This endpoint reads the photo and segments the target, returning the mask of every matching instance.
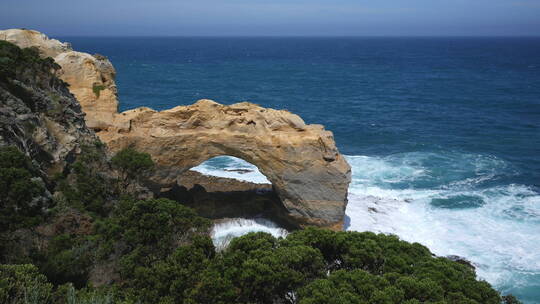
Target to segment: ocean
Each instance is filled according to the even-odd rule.
[[[250,101],[266,107],[289,110],[299,115],[308,123],[318,123],[333,131],[340,152],[346,156],[353,170],[347,209],[346,230],[392,233],[407,241],[423,243],[437,255],[460,255],[475,264],[479,277],[488,281],[503,293],[512,293],[527,304],[540,303],[540,38],[240,38],[58,37],[73,44],[75,50],[106,55],[118,70],[117,81],[122,110],[145,106],[160,110],[206,98],[229,104],[240,101]],[[252,165],[228,156],[207,161],[195,169],[205,173],[261,182],[267,180]],[[280,235],[280,228],[260,222],[244,222],[237,231],[245,231],[255,227]],[[251,167],[254,172],[244,175],[222,169]]]

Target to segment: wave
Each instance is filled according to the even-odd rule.
[[[271,184],[263,174],[261,174],[257,167],[245,161],[238,158],[226,156],[218,156],[220,157],[215,157],[202,163],[202,164],[191,169],[204,174],[209,175],[227,178],[231,178],[243,181],[262,184]]]
[[[228,245],[232,239],[252,232],[265,232],[271,234],[275,237],[284,237],[288,234],[287,230],[278,227],[274,222],[264,219],[253,219],[236,218],[232,219],[228,219],[215,224],[212,228],[211,232],[211,236],[215,247],[220,250],[228,246]]]
[[[519,173],[511,164],[497,157],[453,152],[410,152],[381,157],[369,156],[346,156],[352,168],[352,179],[349,191],[349,201],[346,211],[346,230],[369,231],[394,234],[407,241],[422,243],[438,256],[457,255],[467,258],[476,265],[478,277],[488,281],[504,293],[511,292],[528,303],[540,303],[534,301],[540,297],[540,194],[531,187],[510,182]],[[204,163],[195,169],[206,174],[235,178],[252,182],[268,182],[256,167],[239,159],[230,157],[221,157],[217,160]],[[238,231],[236,235],[262,227],[245,225],[237,228],[230,227],[222,231]],[[223,170],[248,169],[249,173],[244,174]],[[276,229],[274,225],[263,229]]]

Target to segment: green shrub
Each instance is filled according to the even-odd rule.
[[[35,47],[26,48],[22,49],[15,45],[4,40],[0,40],[0,82],[10,79],[16,78],[20,81],[25,81],[34,76],[36,72],[51,73],[51,70],[56,70],[60,69],[60,66],[54,62],[53,58],[41,58],[40,55],[39,50]]]
[[[152,160],[150,155],[146,153],[139,152],[131,148],[125,148],[117,153],[111,160],[113,167],[118,170],[119,174],[120,182],[119,180],[121,189],[125,189],[130,183],[130,182],[138,180],[141,175],[148,172],[153,168],[154,164]]]
[[[200,217],[193,210],[173,201],[165,199],[156,199],[141,201],[124,199],[117,206],[112,217],[97,223],[96,230],[101,239],[101,250],[105,258],[110,255],[119,256],[120,274],[124,282],[125,292],[138,298],[143,299],[145,303],[152,303],[169,298],[178,300],[183,298],[183,290],[195,284],[198,273],[205,269],[208,260],[212,258],[215,251],[212,243],[206,234],[210,226],[210,221]],[[125,244],[120,251],[114,249],[116,243]]]
[[[43,210],[46,199],[44,196],[46,190],[30,160],[15,147],[4,147],[0,149],[0,231],[11,231],[19,228],[30,227],[39,224],[43,219]]]
[[[266,233],[251,233],[233,240],[228,248],[216,256],[198,278],[198,282],[186,293],[185,303],[302,303],[306,304],[347,303],[442,303],[499,304],[502,300],[499,294],[485,282],[476,280],[475,274],[470,268],[447,259],[434,257],[425,246],[400,241],[397,237],[367,232],[339,232],[311,228],[292,233],[285,239],[277,239]]]
[[[297,244],[305,244],[317,248],[323,252],[328,266],[328,270],[334,271],[330,277],[326,278],[305,287],[300,293],[301,303],[322,303],[323,299],[318,296],[319,285],[329,289],[337,289],[331,292],[342,294],[350,292],[359,297],[356,302],[367,301],[371,303],[379,303],[374,297],[388,297],[397,299],[386,303],[401,303],[398,294],[405,300],[425,302],[429,301],[433,302],[446,301],[451,302],[456,299],[462,299],[464,303],[500,303],[501,299],[498,293],[485,282],[476,280],[476,274],[468,267],[444,258],[435,258],[426,247],[416,243],[412,244],[399,240],[397,237],[367,232],[332,232],[311,228],[290,235],[284,242],[290,245]],[[361,276],[367,279],[366,283],[356,284],[350,274],[357,278]],[[369,291],[365,290],[361,292],[357,289],[360,285],[369,286],[376,286]],[[392,290],[384,291],[386,286],[393,286]]]
[[[112,196],[114,190],[107,179],[100,174],[99,169],[103,153],[101,145],[97,144],[94,146],[83,146],[81,155],[78,158],[71,166],[71,170],[75,177],[74,182],[70,182],[63,177],[57,178],[57,189],[61,191],[66,200],[68,205],[81,211],[89,211],[95,215],[105,216],[109,211],[106,205],[108,201]]]
[[[78,237],[67,234],[61,234],[56,236],[52,239],[43,255],[36,259],[36,263],[39,267],[40,271],[46,275],[50,282],[56,285],[68,283],[72,283],[79,288],[86,286],[88,278],[88,273],[92,260],[92,250],[88,247],[92,244],[86,241],[84,237]]]
[[[37,304],[44,304],[51,303],[52,284],[48,283],[46,277],[38,272],[37,268],[33,265],[28,264],[26,265],[0,265],[0,303],[14,303]]]
[[[95,94],[96,98],[99,98],[100,96],[100,92],[105,89],[105,86],[103,85],[93,84],[93,85],[92,89],[94,94]]]

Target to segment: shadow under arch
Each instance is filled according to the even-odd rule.
[[[179,175],[177,180],[177,184],[165,191],[161,192],[160,196],[178,201],[196,210],[200,215],[215,220],[233,218],[258,219],[267,219],[288,230],[294,230],[300,228],[298,224],[288,216],[288,212],[267,177],[254,165],[240,158],[228,155],[219,155],[206,160]]]

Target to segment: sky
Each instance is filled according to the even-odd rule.
[[[540,0],[306,0],[145,0],[1,0],[0,11],[0,29],[15,28],[35,29],[52,36],[540,36]]]

